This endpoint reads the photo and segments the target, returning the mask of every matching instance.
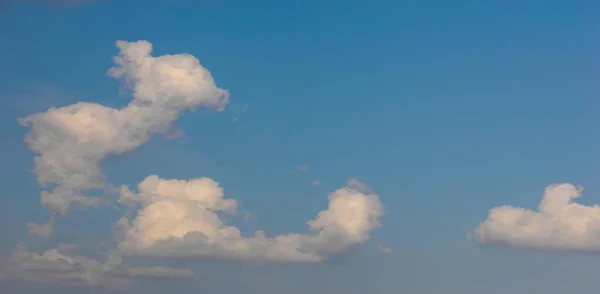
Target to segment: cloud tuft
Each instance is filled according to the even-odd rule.
[[[555,184],[547,187],[538,206],[537,210],[508,206],[499,206],[491,209],[486,220],[477,227],[473,235],[482,243],[501,244],[516,247],[545,250],[600,251],[600,205],[587,206],[574,202],[581,194],[583,189],[570,184]]]
[[[53,225],[54,219],[52,218],[51,220],[44,224],[28,223],[26,224],[28,228],[31,235],[35,235],[44,238],[46,238],[53,234]]]
[[[390,254],[394,253],[394,250],[390,247],[386,245],[382,244],[378,244],[376,248],[378,252],[386,254]]]

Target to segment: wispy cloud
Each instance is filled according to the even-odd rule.
[[[219,217],[219,213],[223,215],[234,214],[238,202],[233,199],[225,199],[223,190],[217,182],[208,178],[199,178],[187,180],[163,179],[156,176],[150,176],[138,184],[138,193],[131,191],[126,187],[122,187],[120,202],[138,210],[133,219],[125,218],[118,222],[123,238],[118,247],[126,255],[173,257],[219,258],[265,262],[288,263],[315,263],[325,261],[329,255],[345,252],[349,248],[367,242],[372,231],[380,226],[379,220],[383,213],[383,207],[377,195],[356,190],[350,184],[357,185],[357,180],[329,194],[329,204],[327,209],[320,211],[313,220],[308,221],[310,234],[290,233],[269,237],[262,231],[258,231],[252,236],[246,237],[241,235],[238,228],[228,225]]]
[[[251,213],[247,211],[245,211],[243,217],[244,220],[249,220],[254,218],[254,215]]]
[[[386,254],[390,254],[394,253],[394,250],[390,247],[383,244],[378,244],[376,248],[378,252]]]
[[[297,165],[295,169],[300,172],[308,172],[308,165]]]
[[[48,222],[44,224],[28,223],[26,224],[29,229],[30,234],[45,238],[49,237],[53,232],[53,226],[54,218],[51,218]]]

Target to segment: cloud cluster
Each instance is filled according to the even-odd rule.
[[[120,186],[118,205],[126,206],[129,210],[118,222],[115,231],[117,238],[116,248],[103,261],[71,254],[79,247],[67,243],[38,255],[21,247],[0,262],[0,277],[40,283],[54,283],[73,286],[97,286],[116,287],[129,285],[134,277],[190,277],[192,271],[159,267],[132,267],[123,263],[123,258],[131,256],[209,258],[217,258],[264,263],[312,263],[321,262],[331,255],[343,253],[369,239],[372,231],[379,227],[384,208],[378,197],[367,186],[355,179],[350,180],[347,185],[329,194],[328,206],[307,223],[308,232],[281,234],[269,237],[262,230],[246,237],[237,227],[227,224],[227,216],[236,213],[238,201],[225,198],[223,188],[214,180],[206,177],[183,180],[162,178],[151,174],[132,190],[126,185]],[[100,166],[103,159],[133,151],[146,142],[155,134],[168,134],[182,112],[201,107],[222,111],[228,102],[228,92],[217,87],[209,71],[203,67],[196,58],[188,54],[152,56],[152,45],[146,41],[131,42],[117,41],[119,55],[113,58],[115,66],[106,73],[115,79],[122,79],[131,91],[132,101],[120,108],[113,108],[94,103],[81,102],[28,116],[20,120],[21,124],[31,128],[24,140],[35,154],[34,164],[38,182],[45,189],[41,194],[41,202],[57,215],[64,215],[73,207],[85,208],[100,205],[106,201],[93,194],[95,190],[116,192],[104,177]],[[47,224],[27,223],[31,234],[47,237],[53,234],[54,215]]]
[[[147,277],[151,278],[162,277],[193,277],[193,272],[187,269],[177,269],[162,267],[131,267],[122,263],[122,258],[115,255],[108,256],[103,262],[83,256],[71,255],[56,249],[47,250],[41,255],[28,251],[24,247],[20,247],[4,260],[0,260],[0,273],[6,278],[43,284],[52,284],[66,286],[117,287],[129,286],[133,282],[132,278]]]
[[[368,240],[370,232],[380,225],[379,219],[383,214],[383,207],[377,195],[368,191],[365,185],[355,180],[351,181],[348,186],[339,189],[329,194],[329,206],[308,223],[310,234],[288,233],[268,238],[263,231],[257,231],[250,237],[244,237],[238,228],[226,224],[221,215],[234,214],[238,202],[232,199],[225,199],[223,190],[218,183],[209,178],[197,178],[186,181],[162,179],[156,176],[149,176],[139,184],[137,194],[131,191],[126,187],[122,187],[120,202],[133,207],[140,207],[132,221],[124,217],[118,223],[123,232],[123,239],[118,248],[127,254],[142,255],[184,257],[214,257],[257,261],[262,262],[289,262],[310,263],[323,261],[328,255],[344,252],[351,247],[362,243]]]
[[[501,206],[492,208],[489,212],[488,218],[476,228],[474,235],[482,243],[493,243],[526,248],[548,250],[595,251],[600,251],[600,205],[587,206],[574,202],[581,194],[583,189],[570,184],[555,184],[546,187],[537,211],[529,209],[509,206]]]
[[[91,189],[101,189],[105,187],[105,180],[99,165],[107,156],[118,155],[134,150],[147,141],[153,133],[166,133],[182,112],[202,106],[206,106],[216,110],[222,110],[228,100],[227,91],[217,87],[209,71],[200,65],[196,58],[188,54],[168,55],[156,57],[151,56],[152,46],[148,41],[129,42],[117,41],[120,54],[114,58],[115,66],[107,72],[111,77],[124,79],[127,85],[132,91],[133,100],[125,107],[118,109],[108,107],[93,103],[81,102],[58,108],[52,108],[42,113],[31,115],[21,120],[22,125],[32,127],[25,139],[30,149],[39,154],[34,160],[38,183],[44,187],[53,184],[54,190],[41,192],[41,202],[54,212],[64,215],[71,206],[84,207],[97,206],[103,201],[99,198],[85,195],[83,191]],[[48,236],[48,229],[30,225],[31,230]]]

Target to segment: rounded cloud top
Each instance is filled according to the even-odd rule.
[[[207,106],[217,110],[222,110],[228,102],[228,91],[217,88],[212,76],[208,70],[200,65],[199,60],[193,56],[188,54],[167,55],[152,57],[152,44],[147,41],[128,42],[124,41],[117,41],[117,46],[120,51],[120,55],[112,58],[116,66],[107,71],[109,75],[116,78],[125,78],[126,83],[132,90],[135,101],[152,104],[157,104],[163,107],[180,110],[197,107],[201,105]]]
[[[555,250],[590,251],[600,251],[600,206],[596,205],[586,206],[573,201],[581,196],[582,188],[567,183],[550,185],[546,188],[537,210],[508,206],[500,206],[492,208],[489,212],[488,218],[476,228],[475,235],[481,243],[497,243],[511,246],[535,249]]]
[[[114,58],[115,66],[108,71],[109,76],[124,79],[128,87],[132,90],[133,100],[123,108],[113,108],[94,103],[82,102],[58,108],[51,108],[45,112],[31,115],[21,120],[21,124],[32,127],[25,139],[31,150],[39,154],[35,159],[35,172],[41,185],[55,184],[56,188],[52,192],[46,191],[42,192],[42,203],[55,212],[65,214],[70,206],[88,207],[100,204],[101,200],[82,194],[84,190],[104,187],[104,178],[98,164],[108,155],[115,155],[134,150],[144,143],[155,133],[163,133],[169,130],[183,111],[203,106],[222,111],[228,101],[228,92],[217,87],[213,78],[208,70],[202,66],[196,58],[188,54],[165,55],[156,57],[151,56],[152,46],[148,41],[127,42],[118,40],[119,55]]]
[[[125,217],[119,221],[118,228],[122,230],[122,240],[119,247],[125,254],[132,255],[213,258],[221,258],[267,262],[295,262],[306,263],[321,262],[331,254],[342,253],[355,245],[362,244],[368,240],[371,232],[380,225],[379,220],[383,213],[383,206],[376,194],[359,191],[352,187],[354,182],[359,184],[366,189],[365,185],[355,180],[348,185],[329,194],[329,205],[327,209],[319,212],[316,218],[308,222],[310,234],[289,233],[268,237],[260,230],[250,237],[244,237],[238,228],[226,224],[217,213],[234,214],[237,204],[236,200],[224,198],[223,190],[215,180],[207,178],[200,178],[188,180],[162,179],[153,175],[138,184],[138,192],[134,193],[124,186],[121,189],[121,202],[131,206],[141,206],[132,220]]]

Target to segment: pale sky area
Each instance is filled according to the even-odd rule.
[[[213,0],[64,0],[0,0],[0,159],[4,206],[0,204],[0,294],[154,293],[339,294],[466,294],[597,293],[596,266],[600,249],[600,137],[596,132],[600,108],[595,99],[600,91],[600,1],[495,1]]]

